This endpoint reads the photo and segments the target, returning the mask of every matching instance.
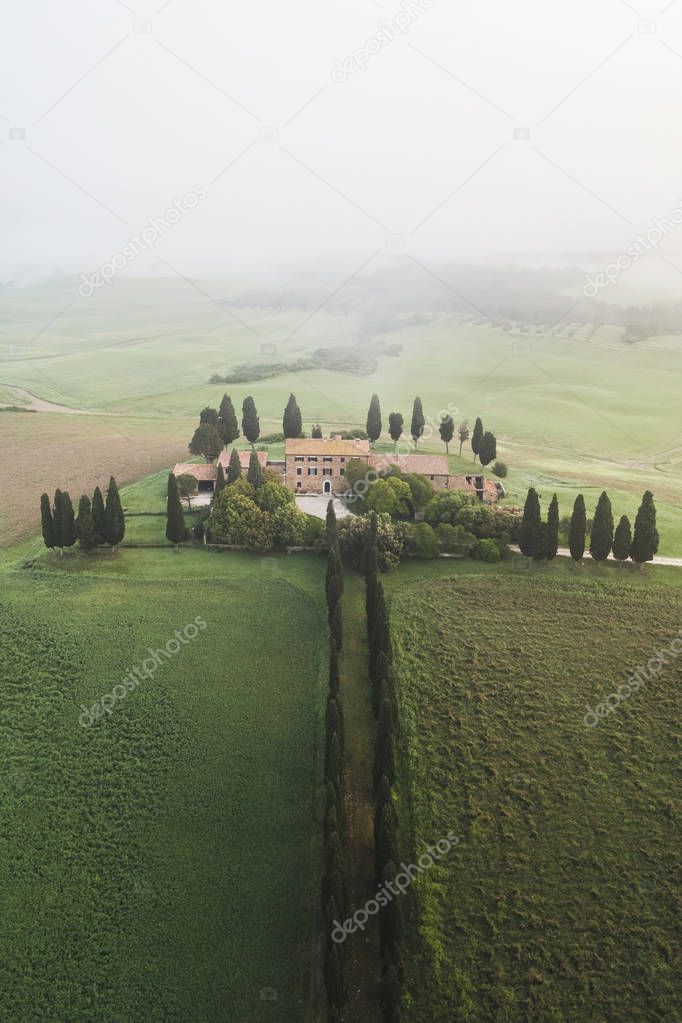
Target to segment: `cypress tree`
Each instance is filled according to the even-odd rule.
[[[168,477],[167,498],[167,514],[166,537],[169,541],[177,546],[188,538],[188,531],[185,526],[184,518],[175,475],[171,472]]]
[[[218,456],[223,447],[223,440],[217,426],[208,422],[202,422],[195,431],[189,445],[189,452],[196,455],[200,454],[205,458],[208,463]]]
[[[484,433],[482,421],[480,417],[476,417],[475,425],[471,437],[471,448],[474,456],[473,461],[475,462]]]
[[[380,879],[387,864],[400,861],[396,836],[397,826],[392,801],[387,801],[375,816],[374,825],[376,880]]]
[[[106,541],[106,517],[103,496],[98,485],[94,492],[91,507],[95,531],[97,545],[103,545]]]
[[[545,557],[549,560],[553,560],[556,556],[558,550],[559,540],[559,508],[557,496],[558,495],[554,494],[548,509],[546,537],[546,542]]]
[[[224,394],[219,409],[219,430],[225,446],[233,443],[239,436],[239,429],[236,415],[231,398],[226,394]]]
[[[401,986],[397,968],[394,963],[390,963],[382,976],[380,991],[380,998],[384,1013],[384,1018],[387,1023],[398,1023],[399,1017],[399,1004],[401,996]]]
[[[572,558],[577,562],[581,561],[584,554],[586,542],[586,532],[587,524],[585,502],[582,494],[579,494],[575,500],[571,517],[569,533],[569,547]]]
[[[327,589],[327,596],[328,614],[330,627],[335,610],[339,603],[341,595],[341,583],[338,575],[333,575],[330,579]]]
[[[77,539],[75,527],[75,519],[73,505],[69,493],[66,491],[60,493],[60,514],[59,518],[60,526],[60,547],[62,548],[73,546]]]
[[[219,415],[216,409],[210,407],[206,407],[200,411],[200,424],[206,424],[218,428],[219,422]]]
[[[659,544],[659,535],[656,525],[656,510],[652,492],[647,490],[643,496],[642,501],[635,520],[634,533],[631,552],[632,560],[639,564],[651,561],[658,550]]]
[[[399,947],[403,936],[403,924],[401,903],[399,899],[394,899],[379,911],[380,945],[383,954],[388,954],[389,959],[393,958]],[[380,878],[382,886],[394,880],[397,870],[394,861],[389,861],[384,867]]]
[[[425,419],[423,411],[421,399],[417,396],[414,400],[411,423],[411,435],[416,446],[423,433],[425,424]]]
[[[531,487],[528,492],[524,507],[523,516],[519,532],[519,546],[522,554],[528,557],[537,557],[542,544],[541,527],[541,514],[539,498],[535,489]]]
[[[299,438],[302,432],[302,417],[300,409],[293,393],[291,393],[284,411],[283,418],[283,431],[285,438]]]
[[[614,522],[611,503],[605,490],[600,496],[595,513],[591,534],[590,553],[593,559],[600,562],[607,559],[612,549],[614,529]]]
[[[125,519],[118,489],[115,479],[111,475],[107,492],[105,507],[105,532],[106,542],[110,544],[113,550],[123,539],[125,532]]]
[[[46,548],[51,549],[55,548],[55,536],[53,516],[49,497],[46,493],[42,493],[40,501],[42,535]]]
[[[488,465],[492,460],[496,458],[497,452],[495,435],[491,431],[486,431],[481,438],[478,450],[479,463],[484,467]]]
[[[264,482],[264,478],[257,452],[253,449],[250,455],[249,466],[247,474],[247,480],[257,489],[262,486]]]
[[[339,737],[337,733],[333,733],[326,750],[326,757],[325,782],[330,782],[336,789],[339,800],[341,800],[343,771],[342,757]]]
[[[332,736],[338,734],[341,751],[343,752],[344,744],[343,714],[339,697],[329,694],[328,697],[325,718],[326,742],[326,748],[329,748]]]
[[[380,402],[377,394],[373,394],[369,406],[366,424],[366,431],[370,441],[373,445],[378,440],[381,434],[382,424]]]
[[[629,558],[632,545],[632,534],[630,522],[627,516],[623,515],[620,520],[615,532],[613,546],[613,555],[616,560],[623,562]]]
[[[253,447],[260,434],[259,418],[253,397],[248,395],[243,401],[242,414],[242,430],[244,435]]]
[[[388,698],[392,702],[394,713],[394,730],[397,723],[397,711],[393,702],[393,688],[392,665],[385,650],[380,650],[377,656],[375,672],[372,680],[372,704],[375,717],[378,716],[382,700]]]
[[[445,445],[446,453],[447,455],[449,452],[449,444],[453,437],[454,433],[454,421],[451,415],[446,415],[441,420],[439,427],[439,432],[441,439]]]
[[[227,481],[228,485],[234,482],[241,477],[242,474],[241,463],[237,449],[233,448],[231,452],[228,466]]]
[[[382,775],[376,789],[375,806],[375,819],[378,819],[378,816],[384,805],[388,802],[392,802],[392,792],[390,784],[386,775]]]
[[[53,503],[53,519],[54,545],[59,548],[61,553],[63,553],[63,547],[62,536],[63,532],[62,525],[63,510],[62,499],[62,492],[58,487],[55,491]]]
[[[328,1001],[331,1007],[336,1008],[341,1007],[345,1001],[345,994],[340,946],[336,943],[330,941],[325,948],[324,977]]]
[[[214,490],[214,496],[216,496],[225,488],[226,484],[226,480],[222,464],[219,463],[217,469],[216,480]]]
[[[336,546],[338,539],[337,519],[334,507],[334,501],[330,499],[327,504],[326,517],[326,537],[329,547],[332,548]]]
[[[326,574],[325,583],[325,592],[328,593],[330,584],[333,578],[337,576],[340,586],[340,592],[343,592],[343,569],[338,546],[329,547],[328,553]]]
[[[330,782],[325,783],[325,820],[331,816],[340,824],[336,830],[339,835],[341,832],[341,826],[343,818],[342,806],[339,800],[335,786]],[[326,834],[325,838],[325,842],[329,841],[330,834]],[[334,830],[330,827],[327,832]]]
[[[386,699],[381,702],[376,738],[374,768],[373,773],[375,788],[379,785],[382,775],[385,775],[392,786],[395,779],[395,771],[396,767],[393,729],[394,713],[394,708],[391,701]]]
[[[330,614],[330,629],[332,638],[336,645],[338,651],[342,650],[343,633],[342,610],[341,602],[339,599]]]
[[[396,451],[398,442],[403,432],[404,424],[404,420],[402,414],[397,412],[391,412],[389,415],[389,433],[394,445],[394,452]]]
[[[339,693],[340,682],[338,656],[338,650],[335,642],[332,636],[330,647],[329,682],[329,691],[333,696]]]
[[[78,515],[75,522],[75,530],[79,543],[80,548],[86,552],[93,550],[96,546],[96,539],[94,522],[92,515],[90,498],[83,494],[79,501]]]

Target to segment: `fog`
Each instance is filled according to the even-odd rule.
[[[559,5],[535,2],[453,5],[440,0],[368,0],[227,5],[183,0],[48,4],[44,2],[7,8],[1,45],[0,111],[3,249],[0,270],[4,280],[55,272],[90,273],[197,186],[207,195],[125,268],[125,273],[272,274],[279,265],[342,266],[349,272],[410,257],[421,262],[452,260],[600,265],[624,251],[632,238],[682,203],[678,136],[682,86],[682,3],[605,0]],[[682,232],[673,224],[628,277],[627,288],[679,291]]]

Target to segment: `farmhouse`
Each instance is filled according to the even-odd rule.
[[[304,494],[309,493],[326,494],[339,493],[347,489],[344,480],[346,463],[352,459],[368,462],[370,452],[369,441],[360,439],[343,440],[338,434],[328,439],[286,439],[285,444],[285,483],[294,492]]]
[[[344,479],[347,463],[352,459],[367,463],[368,468],[380,473],[395,465],[403,472],[421,475],[430,481],[435,490],[461,490],[469,492],[483,502],[493,504],[506,494],[502,484],[485,478],[481,473],[454,475],[450,473],[447,459],[444,455],[415,454],[401,455],[371,454],[368,440],[359,439],[343,440],[339,434],[327,439],[286,439],[284,462],[269,460],[266,451],[256,452],[261,468],[279,474],[288,488],[297,494],[341,494],[348,489]],[[232,451],[223,450],[216,463],[177,463],[173,470],[176,477],[183,474],[195,477],[199,493],[214,492],[218,465],[222,466],[226,476]],[[243,475],[248,472],[251,450],[238,450]]]

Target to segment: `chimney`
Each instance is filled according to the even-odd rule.
[[[340,441],[343,439],[342,438],[341,434],[335,434],[332,436],[332,440],[335,441]]]

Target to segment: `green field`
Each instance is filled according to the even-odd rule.
[[[681,1018],[682,1000],[675,949],[679,915],[679,797],[675,775],[679,758],[680,666],[674,659],[659,679],[633,695],[594,729],[584,725],[585,708],[601,701],[634,669],[681,633],[682,594],[672,573],[574,572],[561,565],[549,571],[518,572],[411,563],[388,581],[402,731],[400,786],[401,851],[406,859],[454,831],[460,844],[413,884],[404,949],[409,1023],[565,1023],[648,1023]]]
[[[682,433],[678,398],[682,381],[682,339],[658,337],[632,346],[620,342],[620,331],[605,324],[596,331],[568,324],[552,330],[502,330],[482,317],[440,316],[378,329],[365,343],[377,352],[377,371],[366,378],[322,369],[235,385],[209,385],[208,379],[247,361],[255,365],[303,357],[322,345],[358,343],[358,318],[333,308],[262,308],[234,305],[221,281],[199,281],[200,291],[181,281],[122,281],[66,308],[76,294],[74,282],[65,280],[2,292],[0,325],[14,344],[11,357],[0,347],[0,385],[6,400],[12,400],[8,385],[22,386],[37,395],[78,408],[115,413],[105,417],[17,413],[0,416],[0,440],[22,454],[20,462],[10,459],[1,474],[0,524],[11,538],[29,535],[37,529],[37,502],[43,486],[91,490],[95,477],[114,471],[127,483],[182,459],[200,408],[216,404],[228,389],[238,410],[246,393],[255,396],[263,433],[281,429],[282,409],[291,390],[297,395],[307,429],[318,420],[326,430],[364,424],[371,392],[379,393],[386,426],[389,410],[402,410],[408,425],[413,397],[420,394],[428,422],[451,403],[471,422],[478,414],[497,435],[499,457],[509,464],[509,503],[520,503],[531,483],[537,486],[546,505],[556,490],[565,515],[580,490],[592,510],[602,489],[608,488],[616,513],[633,515],[644,489],[654,490],[660,517],[662,555],[682,555]],[[442,451],[438,437],[422,442],[423,451]],[[398,355],[380,354],[386,344],[402,346]],[[276,355],[263,355],[262,344],[276,345]],[[454,470],[471,465],[452,456]]]
[[[24,1022],[66,1020],[85,1023],[223,1021],[254,1023],[317,1019],[319,988],[315,943],[319,868],[318,755],[326,679],[325,620],[321,600],[324,561],[310,557],[275,560],[169,550],[121,550],[113,557],[45,556],[28,568],[5,558],[0,605],[3,639],[1,656],[0,788],[4,825],[0,842],[0,883],[3,893],[0,947],[4,976],[0,991],[0,1019]],[[162,647],[199,614],[207,627],[90,728],[79,724],[79,716],[148,656],[148,649]]]

